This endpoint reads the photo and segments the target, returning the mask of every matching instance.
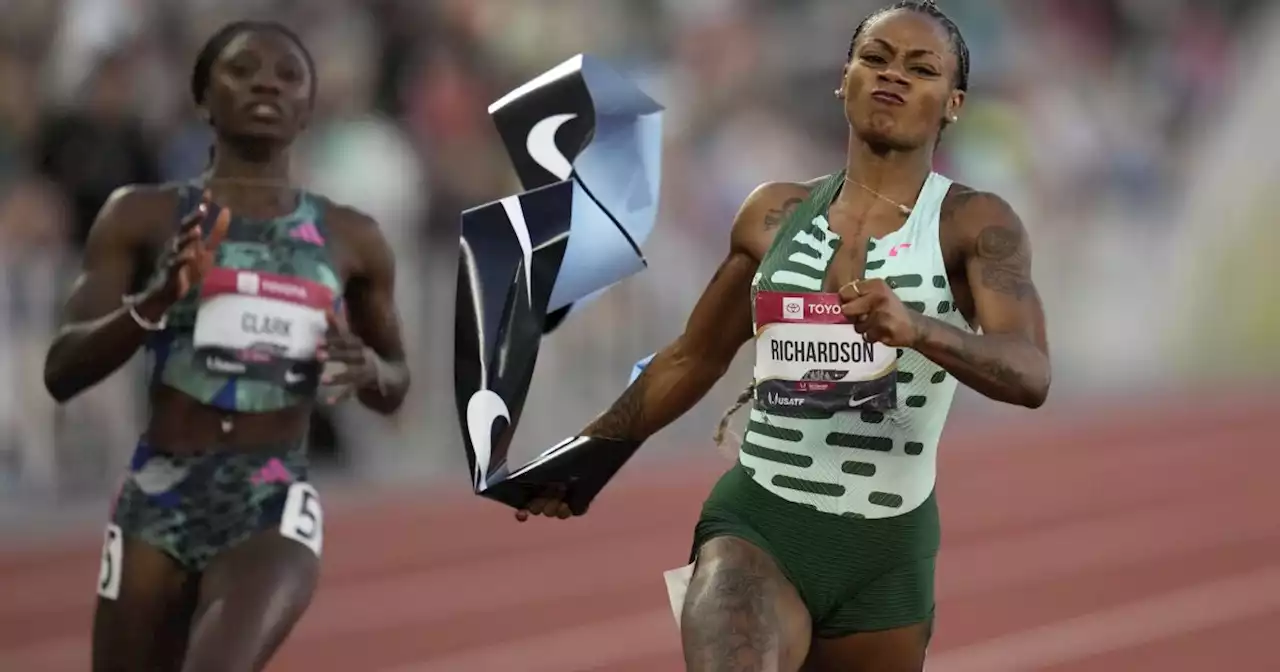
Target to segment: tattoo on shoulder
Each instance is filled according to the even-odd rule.
[[[1016,227],[1005,224],[992,224],[981,230],[975,242],[975,255],[981,266],[980,280],[982,287],[1003,294],[1011,296],[1020,301],[1033,295],[1036,291],[1029,275],[1029,260],[1024,233]]]
[[[783,204],[776,208],[772,209],[765,214],[764,221],[765,230],[771,230],[779,227],[785,223],[803,201],[803,198],[793,197],[786,200]]]

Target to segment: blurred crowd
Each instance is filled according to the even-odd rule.
[[[225,21],[238,18],[280,19],[301,33],[318,62],[319,119],[296,152],[299,180],[377,217],[399,254],[399,294],[418,385],[403,420],[388,424],[355,410],[336,414],[334,440],[351,467],[374,473],[420,473],[459,465],[451,385],[451,324],[458,213],[517,189],[484,107],[517,84],[580,51],[600,55],[630,75],[667,108],[662,212],[650,252],[651,268],[584,312],[546,347],[535,390],[555,389],[530,401],[530,436],[556,440],[621,388],[632,363],[672,337],[722,253],[730,219],[747,191],[766,180],[811,178],[841,165],[846,127],[832,96],[853,27],[880,3],[848,0],[2,0],[0,9],[0,485],[72,492],[105,484],[136,434],[143,410],[137,373],[129,370],[65,409],[55,409],[40,385],[43,351],[94,214],[112,190],[124,184],[193,178],[204,168],[211,134],[193,113],[187,81],[196,50]],[[1238,40],[1261,0],[944,0],[941,4],[961,26],[972,52],[972,90],[960,123],[945,136],[939,168],[974,186],[1000,192],[1020,210],[1037,242],[1039,283],[1071,315],[1072,276],[1097,240],[1167,233],[1169,196],[1186,176],[1196,135],[1230,91]],[[719,407],[686,424],[691,438],[708,431]]]

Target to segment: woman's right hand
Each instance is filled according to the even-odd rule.
[[[531,516],[545,516],[551,518],[567,519],[575,515],[565,500],[567,490],[562,486],[551,486],[539,497],[535,498],[524,508],[517,510],[515,516],[517,521],[524,522]]]
[[[215,252],[225,236],[229,227],[231,212],[226,208],[221,208],[207,239],[201,226],[206,220],[212,206],[211,195],[206,191],[197,207],[183,219],[176,234],[165,247],[160,266],[164,269],[162,283],[155,291],[159,298],[171,305],[184,297],[201,282],[208,270],[213,264]]]

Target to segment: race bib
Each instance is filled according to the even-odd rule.
[[[314,361],[315,352],[327,329],[326,310],[332,306],[335,293],[324,285],[298,278],[267,273],[215,267],[206,276],[201,287],[201,302],[195,320],[193,343],[199,364],[210,373],[271,382],[296,392],[314,391],[318,383],[320,364]]]
[[[123,536],[121,527],[113,523],[109,523],[106,527],[103,544],[97,588],[98,596],[108,600],[118,600],[120,591],[122,571],[123,553]]]
[[[896,407],[897,352],[895,348],[864,339],[842,315],[839,295],[834,293],[791,293],[760,291],[755,297],[756,334],[755,396],[761,410],[786,413],[811,411],[828,413],[852,410],[885,411]]]
[[[321,554],[323,545],[323,512],[318,494],[313,486],[305,482],[294,482],[289,487],[278,530],[282,536],[302,544],[311,550],[318,558]]]

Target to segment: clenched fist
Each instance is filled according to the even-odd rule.
[[[856,331],[868,340],[899,348],[914,348],[923,335],[925,316],[906,307],[885,280],[876,278],[855,280],[840,287],[839,294],[842,304],[842,312],[853,325]]]

